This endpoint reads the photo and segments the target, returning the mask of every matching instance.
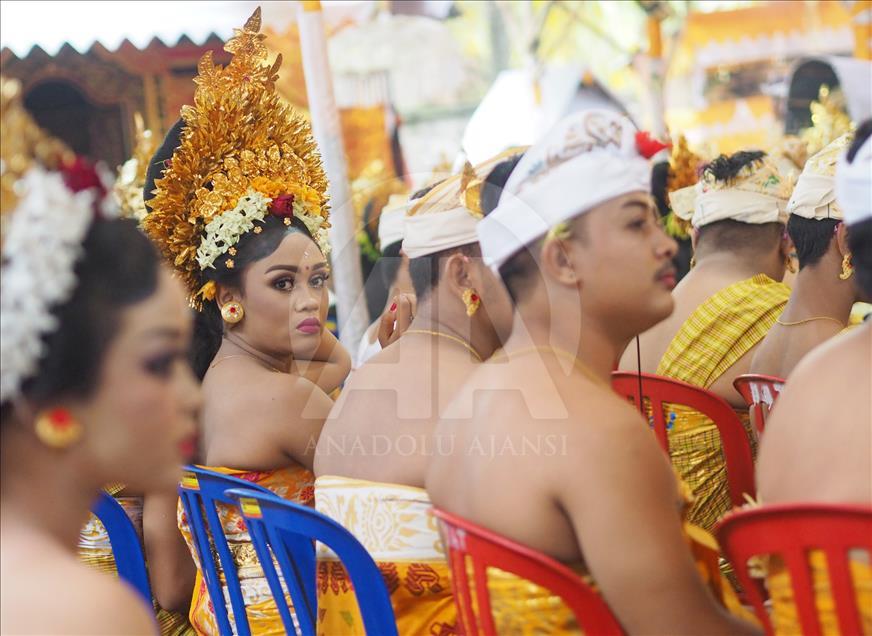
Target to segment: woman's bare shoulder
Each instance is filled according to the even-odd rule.
[[[10,634],[155,634],[157,627],[150,607],[128,586],[113,576],[92,570],[64,551],[50,548],[42,552],[34,552],[32,546],[26,551],[32,558],[7,564],[3,568],[2,582],[0,586],[2,626],[0,632]]]

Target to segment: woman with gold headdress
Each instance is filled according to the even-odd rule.
[[[259,8],[224,48],[235,56],[226,68],[214,66],[209,52],[199,61],[194,105],[183,108],[182,121],[173,128],[179,140],[164,143],[175,148],[156,182],[155,196],[148,201],[151,211],[142,224],[186,284],[194,307],[199,311],[194,363],[203,380],[204,403],[201,459],[210,469],[250,480],[296,502],[313,503],[312,452],[332,402],[327,394],[337,388],[350,370],[350,358],[324,327],[328,305],[327,182],[308,124],[279,100],[274,84],[281,59],[268,66]],[[225,531],[237,562],[252,633],[284,633],[274,601],[239,517],[229,508],[222,511]],[[203,577],[198,577],[190,612],[191,623],[199,633],[218,633]],[[180,527],[190,542],[190,530],[184,514],[180,514]]]

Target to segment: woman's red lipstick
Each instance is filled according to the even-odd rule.
[[[185,462],[189,462],[195,458],[198,450],[198,441],[196,435],[191,435],[179,441],[178,446],[179,451]]]
[[[296,328],[300,332],[311,335],[319,333],[321,330],[321,324],[319,320],[315,318],[307,318],[299,323]]]

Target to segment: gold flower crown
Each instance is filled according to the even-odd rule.
[[[143,189],[146,182],[146,174],[149,162],[158,147],[156,139],[150,130],[146,129],[142,115],[138,111],[134,114],[135,134],[135,143],[132,155],[119,169],[113,189],[121,210],[121,215],[126,218],[132,218],[139,222],[147,215],[143,194]]]
[[[214,65],[211,52],[204,54],[199,63],[193,107],[182,108],[183,127],[179,144],[161,178],[155,181],[155,197],[148,202],[152,210],[141,225],[173,265],[188,288],[192,305],[201,310],[203,301],[214,299],[215,285],[205,273],[217,265],[233,269],[233,258],[219,260],[224,254],[234,255],[234,246],[249,230],[257,233],[269,214],[282,217],[289,226],[291,215],[301,220],[324,252],[328,253],[327,233],[329,213],[326,178],[309,124],[280,99],[275,91],[276,73],[282,62],[280,54],[272,65],[266,63],[268,53],[261,30],[261,13],[258,7],[242,28],[236,30],[223,49],[234,55],[227,68]]]

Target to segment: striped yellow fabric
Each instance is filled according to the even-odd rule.
[[[762,273],[722,289],[704,302],[689,316],[671,342],[659,364],[657,374],[708,388],[724,373],[764,337],[782,312],[790,294],[790,287],[775,281]]]
[[[702,303],[685,322],[670,344],[657,369],[657,374],[707,388],[764,337],[784,308],[790,292],[788,287],[761,274],[726,287]],[[714,423],[697,411],[682,405],[663,404],[667,423],[671,460],[676,470],[693,491],[694,502],[689,513],[689,521],[709,531],[731,507],[720,437]],[[756,437],[751,430],[747,412],[740,412],[739,416],[748,434],[754,456],[756,456]]]

